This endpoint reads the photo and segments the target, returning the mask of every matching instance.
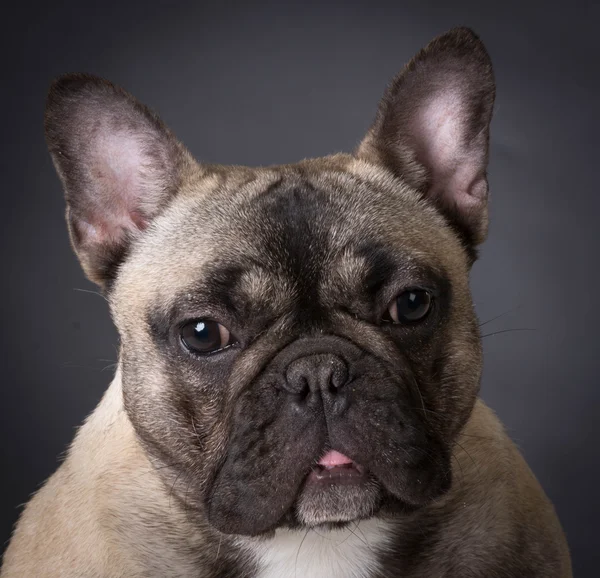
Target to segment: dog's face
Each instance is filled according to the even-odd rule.
[[[143,445],[171,492],[223,533],[257,535],[281,526],[335,524],[422,507],[444,493],[451,486],[451,452],[457,434],[470,415],[479,385],[481,355],[477,325],[468,288],[468,272],[487,227],[487,150],[494,86],[489,59],[481,43],[469,30],[457,29],[431,42],[394,80],[383,99],[375,123],[354,155],[338,155],[287,166],[254,169],[197,164],[153,113],[107,81],[81,75],[62,77],[51,88],[45,122],[49,146],[66,191],[71,238],[87,274],[106,291],[121,338],[121,367],[125,408]]]

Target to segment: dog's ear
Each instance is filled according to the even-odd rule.
[[[48,97],[45,116],[46,140],[57,171],[64,186],[67,205],[67,219],[72,243],[88,277],[105,289],[113,280],[131,242],[169,202],[178,189],[185,171],[190,170],[196,163],[156,115],[123,90],[104,80],[93,76],[76,74],[61,77],[52,84]]]
[[[487,207],[488,185],[486,175],[488,156],[489,129],[495,94],[495,85],[490,58],[483,44],[471,30],[458,27],[435,39],[415,56],[393,80],[384,94],[374,123],[357,151],[358,156],[384,165],[431,201],[453,226],[470,250],[483,241],[487,233]]]

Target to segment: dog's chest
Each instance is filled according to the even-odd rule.
[[[390,538],[390,528],[383,522],[375,520],[368,520],[348,529],[329,531],[315,530],[303,531],[278,530],[274,538],[258,543],[246,544],[255,556],[259,569],[255,578],[371,578],[379,568],[380,553],[385,549]]]

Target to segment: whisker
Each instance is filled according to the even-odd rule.
[[[107,365],[99,370],[102,372],[106,371],[110,369],[116,369],[118,366],[118,362],[116,362],[108,365]]]
[[[188,482],[184,496],[183,504],[185,519],[191,524],[195,523],[193,521],[192,514],[193,512],[190,506],[188,498],[189,492],[194,481],[197,472],[194,470],[192,470],[188,478]]]
[[[424,407],[421,408],[417,407],[409,407],[406,409],[417,411],[422,411],[424,412],[433,414],[441,418],[445,418],[445,416],[441,413],[434,410],[428,409]]]
[[[222,542],[223,535],[221,532],[219,541],[216,555],[215,559],[215,563],[217,559],[218,559]]]
[[[97,291],[79,288],[73,288],[74,291],[83,292],[83,293],[87,293],[99,296],[107,302],[109,302],[108,301],[104,295]]]
[[[64,362],[59,364],[60,367],[69,368],[73,368],[84,369],[92,371],[103,372],[109,369],[114,369],[118,367],[118,363],[117,361],[98,359],[98,361],[110,361],[110,364],[102,367],[96,367],[92,365],[87,365],[78,363],[68,362]]]
[[[350,526],[347,526],[348,530],[359,540],[364,544],[370,549],[371,549],[369,544],[354,532]]]
[[[456,434],[461,437],[468,437],[476,439],[489,440],[494,440],[494,438],[489,436],[480,436],[471,434],[461,433]]]
[[[521,308],[523,306],[519,305],[506,311],[492,318],[487,320],[484,322],[479,324],[479,327],[482,327],[500,318]]]
[[[152,463],[152,469],[144,473],[151,473],[154,471],[159,471],[163,469],[171,468],[175,468],[176,466],[176,464],[165,464],[161,466],[154,466]]]
[[[321,538],[328,541],[333,541],[333,539],[320,533],[314,528],[310,528],[311,531]]]
[[[534,328],[514,328],[512,329],[508,329],[500,330],[487,334],[481,336],[481,339],[492,336],[504,333],[513,332],[532,331],[536,331],[536,329]]]
[[[414,385],[414,387],[419,396],[422,406],[423,410],[425,410],[425,405],[423,397],[419,387],[418,381],[415,379],[410,379],[411,385]]]
[[[169,509],[171,509],[171,500],[175,486],[178,480],[184,472],[183,468],[180,471],[175,478],[175,479],[169,493]]]
[[[100,368],[89,365],[86,365],[69,362],[64,362],[59,364],[60,367],[69,368],[77,368],[95,371],[102,371],[102,369]]]
[[[301,541],[295,558],[295,567],[294,572],[295,578],[297,578],[297,565],[298,559],[300,552],[302,546],[310,530],[310,528],[308,528]]]
[[[461,442],[455,441],[455,444],[459,446],[466,454],[469,458],[475,467],[479,476],[481,477],[481,474],[480,469],[478,465],[474,459],[462,444],[459,443]]]
[[[364,540],[367,545],[368,548],[373,552],[373,551],[370,544],[369,543],[366,536],[362,530],[360,528],[360,521],[359,521],[357,522],[356,523],[356,530],[363,536]]]
[[[342,541],[336,544],[336,545],[338,548],[346,542],[351,536],[351,534],[348,534]]]
[[[451,453],[451,457],[455,460],[458,465],[460,469],[462,478],[464,479],[465,475],[464,474],[464,470],[460,461],[453,451]]]

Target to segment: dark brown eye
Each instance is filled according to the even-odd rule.
[[[203,354],[204,355],[217,352],[224,349],[233,343],[232,337],[228,329],[219,323],[215,321],[204,319],[199,319],[188,322],[181,328],[181,340],[187,349],[194,353]]]
[[[432,300],[431,294],[428,291],[420,289],[406,290],[393,300],[388,309],[389,316],[394,323],[409,323],[419,321],[425,318],[431,308]]]

